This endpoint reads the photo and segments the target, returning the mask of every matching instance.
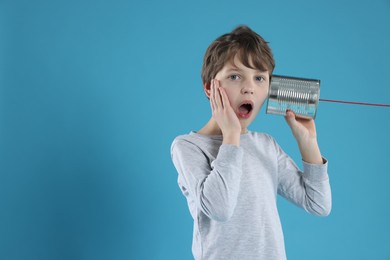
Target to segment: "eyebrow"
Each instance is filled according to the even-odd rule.
[[[237,67],[233,66],[227,68],[227,72],[242,72],[243,70]],[[260,74],[265,73],[269,73],[266,71],[261,71],[257,69],[255,69],[257,73],[262,73]]]
[[[229,64],[227,70],[242,70],[238,68],[238,67],[231,64]]]

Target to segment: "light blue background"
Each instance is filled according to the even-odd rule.
[[[0,8],[0,259],[80,259],[84,260],[113,259],[191,259],[192,221],[185,201],[176,183],[177,174],[170,160],[170,144],[175,136],[200,128],[210,118],[209,105],[202,91],[200,73],[203,55],[208,45],[217,37],[241,24],[247,24],[269,41],[277,63],[275,74],[321,79],[321,98],[390,103],[390,86],[388,78],[390,67],[390,0],[358,1],[172,1],[42,1],[1,0]],[[322,153],[330,160],[329,170],[333,192],[333,211],[327,219],[314,217],[280,199],[280,211],[289,259],[390,259],[390,214],[389,127],[390,109],[321,103],[316,121]],[[250,129],[271,133],[289,154],[299,162],[300,156],[294,140],[282,116],[265,115],[263,110]]]

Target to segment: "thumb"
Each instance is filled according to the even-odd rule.
[[[294,112],[290,110],[287,110],[286,113],[285,119],[287,123],[290,127],[291,128],[293,129],[297,124],[297,123]]]

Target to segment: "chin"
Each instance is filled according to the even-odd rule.
[[[242,130],[243,129],[244,129],[248,128],[250,124],[251,124],[253,120],[245,119],[247,120],[240,120]]]
[[[256,116],[254,113],[251,117],[247,118],[239,118],[240,123],[242,128],[244,129],[248,127],[249,127],[256,117]]]

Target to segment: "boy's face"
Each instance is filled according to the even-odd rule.
[[[230,62],[226,64],[216,75],[215,79],[219,80],[220,84],[226,91],[231,106],[239,119],[243,130],[245,130],[255,118],[268,95],[269,85],[269,71],[261,71],[247,67],[239,60],[237,56],[234,59],[234,63]]]

